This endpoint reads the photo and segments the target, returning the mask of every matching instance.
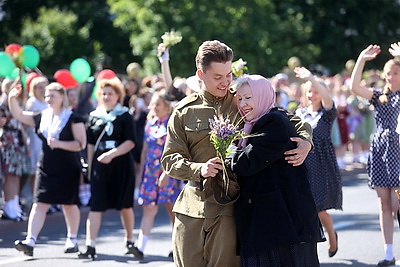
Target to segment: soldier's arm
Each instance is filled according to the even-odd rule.
[[[189,180],[200,181],[200,173],[203,163],[198,163],[192,162],[188,146],[186,140],[186,136],[182,119],[181,119],[179,110],[175,110],[171,116],[168,123],[168,131],[163,153],[161,160],[164,170],[166,174],[172,177],[183,180]]]
[[[285,153],[286,157],[285,158],[288,162],[288,163],[294,165],[292,166],[297,166],[302,164],[306,158],[309,152],[312,151],[313,147],[312,134],[312,130],[311,126],[307,123],[302,121],[299,116],[292,115],[288,115],[291,122],[293,123],[300,138],[296,137],[292,137],[291,140],[297,142],[297,148],[292,150],[286,151]]]

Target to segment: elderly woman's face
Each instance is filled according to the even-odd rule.
[[[109,110],[113,109],[118,102],[118,100],[119,96],[111,86],[107,86],[103,87],[101,96],[102,102],[104,106],[107,110]]]
[[[244,117],[245,121],[250,121],[256,118],[256,107],[251,88],[250,88],[249,84],[246,83],[241,86],[237,89],[237,93],[238,107],[242,114],[246,114],[245,115]]]

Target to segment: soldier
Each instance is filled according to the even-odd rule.
[[[234,176],[230,174],[227,193],[222,185],[221,171],[222,169],[221,160],[217,157],[209,136],[209,120],[215,115],[220,114],[234,122],[238,117],[234,91],[230,88],[232,80],[232,67],[233,51],[226,45],[218,41],[206,41],[199,47],[196,59],[197,74],[202,82],[202,88],[200,92],[191,94],[179,102],[170,118],[167,137],[163,155],[162,162],[165,172],[172,177],[188,181],[175,203],[173,210],[176,214],[173,233],[173,255],[176,266],[240,266],[240,261],[236,254],[236,232],[233,214],[233,206],[239,194],[239,188]],[[292,122],[296,124],[299,134],[308,141],[297,138],[292,139],[298,143],[298,148],[286,152],[288,162],[296,166],[302,163],[311,148],[311,129],[308,124],[303,125],[299,118],[293,118]]]

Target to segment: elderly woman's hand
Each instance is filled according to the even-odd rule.
[[[288,163],[293,165],[294,166],[298,166],[302,164],[303,163],[312,147],[310,142],[309,142],[298,137],[293,137],[292,136],[291,141],[297,142],[297,148],[292,150],[287,151],[283,154],[287,155],[284,159],[288,161]]]

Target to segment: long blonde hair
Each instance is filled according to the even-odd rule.
[[[63,101],[62,105],[64,108],[68,108],[69,103],[68,100],[65,88],[59,83],[55,82],[53,82],[51,83],[45,87],[46,90],[51,91],[55,91],[63,95]]]
[[[387,81],[383,89],[382,95],[379,96],[379,100],[378,98],[380,104],[387,104],[388,102],[388,98],[387,96],[391,89]],[[386,76],[386,72],[385,70],[389,68],[394,65],[399,66],[400,68],[400,61],[397,59],[390,59],[390,60],[386,62],[384,66],[385,76]]]

